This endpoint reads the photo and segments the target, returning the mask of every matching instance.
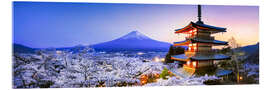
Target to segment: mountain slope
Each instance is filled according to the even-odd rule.
[[[259,64],[259,43],[258,43],[254,45],[249,45],[241,48],[242,51],[246,52],[248,56],[246,60],[244,61],[250,64]]]
[[[242,49],[241,50],[247,53],[248,54],[252,54],[258,50],[259,50],[259,43],[257,43],[257,44],[245,46],[240,48]]]
[[[95,50],[110,51],[143,51],[167,51],[169,49],[170,43],[163,42],[155,40],[152,39],[148,37],[137,31],[132,31],[126,35],[114,40],[98,44],[96,44],[92,46]]]
[[[29,47],[19,44],[13,44],[13,53],[35,53],[35,49]]]

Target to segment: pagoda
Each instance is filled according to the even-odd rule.
[[[230,59],[230,56],[227,56],[223,54],[218,54],[213,50],[212,49],[213,46],[226,45],[228,45],[228,42],[223,41],[215,40],[214,36],[210,36],[213,34],[219,33],[222,32],[226,32],[226,28],[218,27],[205,24],[204,23],[201,19],[201,5],[198,5],[198,20],[196,23],[192,22],[189,23],[186,27],[179,29],[175,30],[175,34],[183,34],[186,36],[184,41],[176,42],[175,41],[173,45],[174,47],[183,46],[187,46],[187,48],[184,53],[184,54],[177,55],[173,55],[171,56],[171,60],[184,62],[183,66],[184,70],[189,72],[193,74],[194,73],[202,69],[199,68],[212,68],[216,65],[215,64],[214,62],[218,60],[226,60]]]

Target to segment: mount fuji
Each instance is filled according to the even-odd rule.
[[[117,39],[110,41],[97,44],[90,46],[96,50],[105,51],[167,51],[169,48],[171,44],[166,42],[163,42],[155,40],[152,39],[137,31],[133,31],[129,33],[128,34],[121,37]]]

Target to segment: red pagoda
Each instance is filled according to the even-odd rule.
[[[188,46],[188,47],[184,54],[170,56],[172,60],[184,62],[183,66],[184,70],[185,70],[192,73],[197,72],[201,68],[206,67],[210,68],[214,67],[214,61],[219,60],[226,60],[230,59],[230,56],[227,56],[223,54],[219,54],[215,53],[212,49],[212,46],[224,45],[228,45],[228,43],[224,41],[215,40],[215,38],[210,34],[214,34],[222,32],[226,32],[226,28],[218,27],[205,24],[203,22],[201,19],[201,5],[198,5],[198,20],[196,23],[192,22],[189,23],[186,27],[179,29],[175,30],[175,33],[178,34],[185,34],[186,37],[184,41],[176,42],[174,42],[174,47],[183,46]]]

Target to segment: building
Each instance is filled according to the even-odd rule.
[[[193,73],[200,70],[200,68],[206,67],[210,68],[214,67],[214,61],[219,60],[226,60],[230,59],[230,56],[222,55],[224,54],[219,54],[215,53],[212,49],[213,46],[224,45],[228,45],[228,43],[224,41],[215,40],[214,36],[211,35],[222,32],[226,32],[226,28],[218,27],[205,24],[204,23],[201,19],[201,7],[202,6],[198,5],[198,20],[196,23],[192,22],[189,23],[186,27],[179,29],[175,30],[175,34],[183,34],[186,36],[184,41],[176,42],[174,42],[174,47],[181,46],[186,46],[188,47],[184,54],[177,55],[173,55],[172,54],[171,59],[175,61],[180,61],[185,63],[183,66],[184,69],[189,72]]]

